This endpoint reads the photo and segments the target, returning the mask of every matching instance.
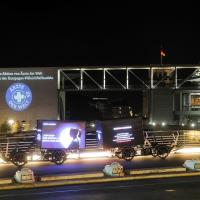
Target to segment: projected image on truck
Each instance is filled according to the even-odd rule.
[[[132,128],[132,126],[128,126],[130,125],[126,126],[115,127],[112,129],[113,135],[113,140],[112,140],[113,142],[118,144],[121,143],[128,143],[134,140],[135,139],[134,136]]]
[[[83,122],[68,122],[50,121],[46,121],[42,123],[42,148],[53,149],[61,148],[70,149],[81,149],[85,148],[85,123]]]

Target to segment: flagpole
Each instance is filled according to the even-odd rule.
[[[162,65],[163,60],[162,59],[162,55],[163,57],[162,53],[163,45],[161,40],[160,51],[160,64]]]

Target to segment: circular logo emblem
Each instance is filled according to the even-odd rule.
[[[32,101],[32,93],[30,89],[26,84],[22,83],[15,83],[11,85],[7,88],[5,99],[6,97],[6,102],[11,109],[15,111],[22,111],[28,108]]]

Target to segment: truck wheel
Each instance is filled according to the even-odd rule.
[[[122,158],[127,161],[131,161],[134,157],[135,155],[135,151],[131,148],[125,148],[127,149],[123,149],[122,152]]]
[[[156,147],[157,155],[159,158],[164,159],[169,155],[170,151],[169,147],[168,147],[164,145],[161,145]]]
[[[55,164],[60,165],[66,160],[66,156],[65,152],[60,150],[61,151],[54,151],[52,155],[52,160]]]
[[[12,163],[19,167],[25,165],[27,163],[26,154],[23,152],[12,152],[10,156],[10,159]]]
[[[115,154],[116,157],[120,159],[122,159],[122,151],[116,151]]]
[[[157,148],[153,147],[151,149],[151,154],[153,157],[157,157]]]

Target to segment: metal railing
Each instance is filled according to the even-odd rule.
[[[22,152],[27,152],[34,151],[37,145],[36,142],[34,133],[33,135],[31,134],[32,135],[27,135],[9,136],[0,136],[0,152],[4,157],[8,158],[10,153],[16,149]]]
[[[172,146],[187,146],[185,145],[192,146],[200,146],[200,137],[192,137],[191,134],[186,134],[186,131],[182,130],[178,130],[174,131],[145,131],[144,134],[144,145],[151,145],[151,146],[155,144],[159,145],[162,144]]]

